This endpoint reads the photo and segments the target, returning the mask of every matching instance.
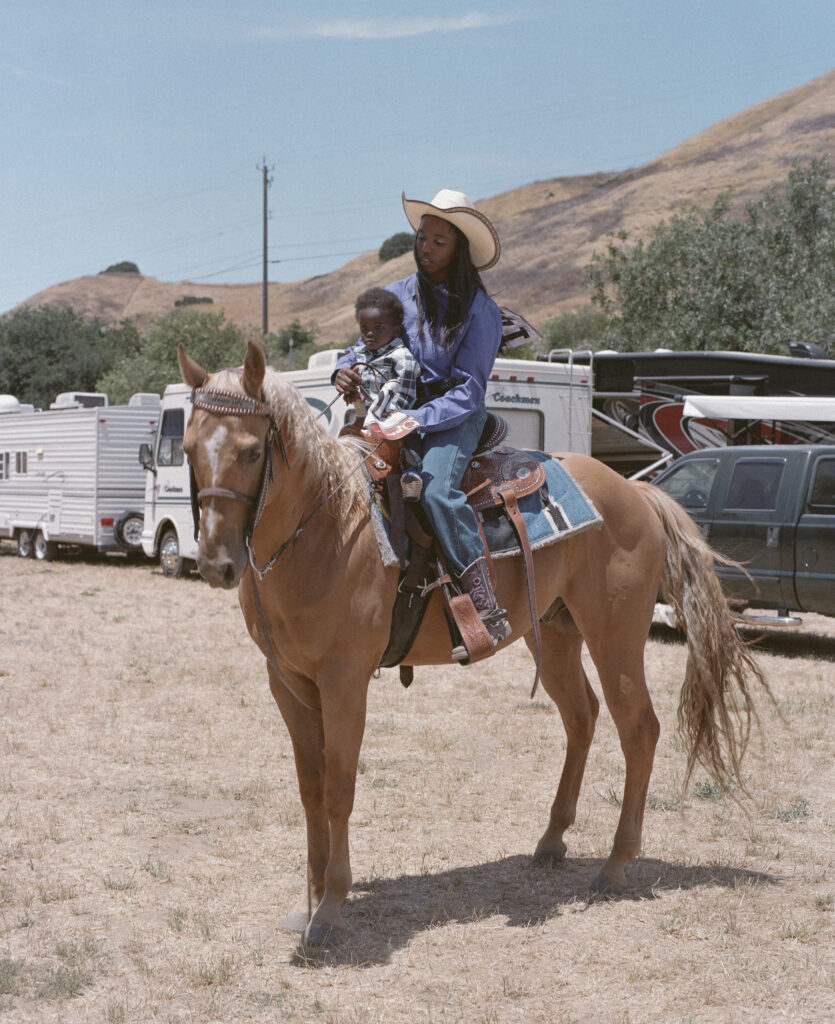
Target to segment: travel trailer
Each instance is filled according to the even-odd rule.
[[[574,362],[584,364],[593,381],[592,454],[627,476],[650,472],[659,449],[668,452],[671,459],[705,447],[748,444],[835,444],[835,421],[816,399],[835,399],[835,362],[815,346],[799,343],[792,345],[788,356],[726,351],[668,351],[575,353]],[[567,358],[564,350],[557,350],[539,359],[562,362]]]
[[[523,448],[590,453],[591,380],[587,368],[568,363],[545,363],[501,358],[496,361],[486,395],[487,407],[505,417],[510,429],[508,443]],[[147,470],[142,548],[148,556],[159,559],[164,575],[178,577],[192,569],[197,552],[191,508],[189,470],[181,445],[191,409],[191,389],[183,384],[171,384],[164,391],[158,432],[154,444],[145,448],[141,457]],[[317,414],[320,426],[335,437],[355,412],[337,393],[330,380],[341,350],[325,350],[311,356],[307,369],[287,372],[283,376],[295,386]]]
[[[78,545],[102,552],[120,551],[141,554],[141,533],[145,486],[144,473],[136,462],[137,445],[156,435],[160,408],[159,395],[137,394],[124,406],[110,406],[105,395],[71,392],[60,395],[48,410],[37,411],[30,405],[21,405],[13,396],[0,396],[0,536],[16,540],[19,556],[49,560],[55,557],[62,545]]]

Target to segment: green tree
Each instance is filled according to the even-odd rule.
[[[415,235],[410,232],[398,232],[385,240],[381,246],[378,253],[379,260],[383,263],[412,250],[415,240]]]
[[[635,350],[665,347],[677,350],[710,349],[786,353],[789,341],[814,341],[826,349],[835,337],[835,187],[828,158],[794,164],[783,187],[766,189],[735,213],[728,195],[720,195],[709,210],[695,209],[653,227],[647,239],[630,244],[625,232],[614,237],[603,254],[596,254],[586,272],[595,303],[610,320],[603,342],[618,349]]]
[[[609,317],[592,306],[587,306],[575,311],[569,311],[547,320],[542,329],[543,341],[537,345],[537,349],[546,353],[552,349],[561,348],[598,350],[601,346],[609,325]],[[516,349],[510,353],[515,356]]]
[[[250,339],[262,344],[260,332],[226,323],[223,311],[200,311],[189,309],[174,311],[156,320],[142,342],[141,347],[121,360],[98,381],[99,389],[107,392],[112,401],[124,402],[135,392],[153,392],[161,394],[167,385],[180,380],[177,358],[177,346],[181,343],[192,358],[211,371],[228,366],[242,365],[247,343]]]
[[[0,392],[13,394],[21,401],[47,409],[58,393],[72,390],[91,391],[96,389],[98,379],[108,372],[117,361],[136,352],[140,344],[140,336],[134,324],[126,320],[117,327],[107,327],[97,320],[87,320],[77,311],[50,306],[23,307],[0,318]]]

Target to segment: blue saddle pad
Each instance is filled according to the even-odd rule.
[[[547,546],[583,530],[600,524],[603,520],[590,500],[559,460],[541,452],[529,451],[530,455],[542,464],[545,470],[546,481],[541,489],[519,500],[519,508],[525,523],[532,550]],[[493,558],[510,557],[522,553],[514,530],[502,508],[492,508],[479,513],[489,549]],[[389,522],[374,502],[371,509],[372,522],[384,564],[396,567],[399,563],[390,542]]]

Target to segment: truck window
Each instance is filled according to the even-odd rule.
[[[657,486],[687,508],[706,508],[719,462],[714,459],[694,459],[678,464]]]
[[[809,507],[812,512],[835,514],[835,458],[824,457],[819,459],[815,467],[809,500]]]
[[[175,408],[164,411],[162,418],[157,464],[163,466],[178,466],[183,464],[184,460],[182,444],[184,433],[184,408]]]
[[[774,510],[786,460],[780,459],[741,459],[734,467],[729,488],[724,505],[724,510]]]

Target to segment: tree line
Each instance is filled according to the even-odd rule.
[[[632,239],[624,231],[611,236],[604,250],[595,254],[585,272],[592,305],[546,321],[541,345],[513,352],[531,358],[554,347],[640,351],[662,347],[675,350],[724,350],[787,354],[789,342],[812,342],[835,356],[835,188],[829,157],[793,165],[783,186],[768,188],[741,205],[723,193],[706,209],[695,207],[654,226],[644,238]],[[71,310],[47,306],[34,309],[24,307],[0,318],[0,391],[45,408],[61,390],[101,390],[115,403],[139,391],[159,392],[179,377],[175,352],[180,341],[200,363],[214,367],[240,364],[249,339],[262,344],[272,365],[284,370],[304,366],[315,345],[318,327],[295,320],[274,335],[226,322],[223,312],[182,307],[156,320],[144,334],[130,320],[111,327]]]

